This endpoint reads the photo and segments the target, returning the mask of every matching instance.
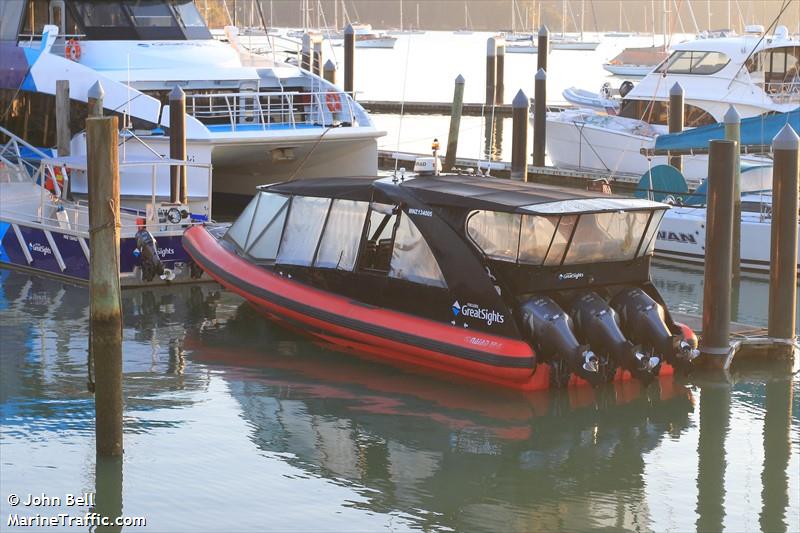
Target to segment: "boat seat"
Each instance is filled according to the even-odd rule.
[[[382,239],[378,241],[374,264],[373,268],[388,272],[391,259],[392,247],[392,238]]]

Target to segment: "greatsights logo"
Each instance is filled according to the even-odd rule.
[[[494,323],[504,324],[504,315],[496,311],[480,307],[476,304],[470,303],[460,304],[457,300],[450,306],[455,317],[461,315],[472,318],[485,321],[488,326],[490,326]]]

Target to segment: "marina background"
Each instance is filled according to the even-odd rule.
[[[106,487],[101,505],[148,517],[147,531],[189,531],[223,523],[231,530],[459,530],[615,528],[634,531],[739,530],[800,531],[800,378],[766,370],[755,378],[734,377],[731,383],[693,379],[644,391],[635,383],[610,387],[597,396],[570,393],[523,396],[452,384],[349,358],[264,321],[238,297],[214,286],[135,290],[124,292],[125,456],[121,463],[94,461],[93,397],[87,390],[88,291],[71,284],[0,270],[0,424],[2,428],[1,493],[78,493]],[[400,37],[395,50],[357,50],[356,87],[362,99],[449,101],[456,74],[466,76],[466,101],[482,101],[485,42],[489,32],[457,37],[445,31]],[[607,77],[600,64],[626,46],[651,43],[648,37],[606,39],[597,52],[553,52],[549,94],[558,103],[562,89],[574,85],[598,88]],[[426,152],[433,137],[446,137],[448,117],[372,115],[390,135],[378,141],[382,149]],[[702,303],[702,269],[657,262],[652,279],[672,310],[699,314]],[[734,296],[734,320],[760,326],[766,324],[766,279],[744,275]],[[506,57],[506,102],[521,88],[532,96],[535,55]],[[485,120],[465,116],[459,155],[478,157],[483,151]],[[509,122],[499,156],[508,160]],[[13,511],[1,497],[0,518]],[[325,45],[325,54],[342,53]]]

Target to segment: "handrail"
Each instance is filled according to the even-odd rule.
[[[225,92],[194,94],[187,94],[187,111],[195,118],[206,124],[227,124],[233,132],[242,126],[260,126],[263,131],[275,126],[289,126],[294,129],[300,125],[329,125],[345,123],[351,125],[371,125],[368,119],[363,118],[351,94],[344,91],[329,90],[331,91],[261,91]]]

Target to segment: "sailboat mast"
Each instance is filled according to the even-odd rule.
[[[585,4],[585,0],[581,0],[581,6],[580,27],[580,40],[583,41],[584,39],[584,26]]]
[[[419,15],[419,3],[417,3],[416,6],[416,29],[418,30],[422,29],[420,28]]]
[[[400,13],[400,24],[399,28],[402,33],[403,29],[403,0],[401,0],[399,1]]]
[[[561,37],[563,38],[565,33],[565,29],[566,17],[567,9],[566,0],[562,0],[562,12]]]
[[[666,51],[668,48],[668,18],[669,8],[667,0],[662,0],[662,8],[663,12],[662,16],[663,34],[663,49]]]

